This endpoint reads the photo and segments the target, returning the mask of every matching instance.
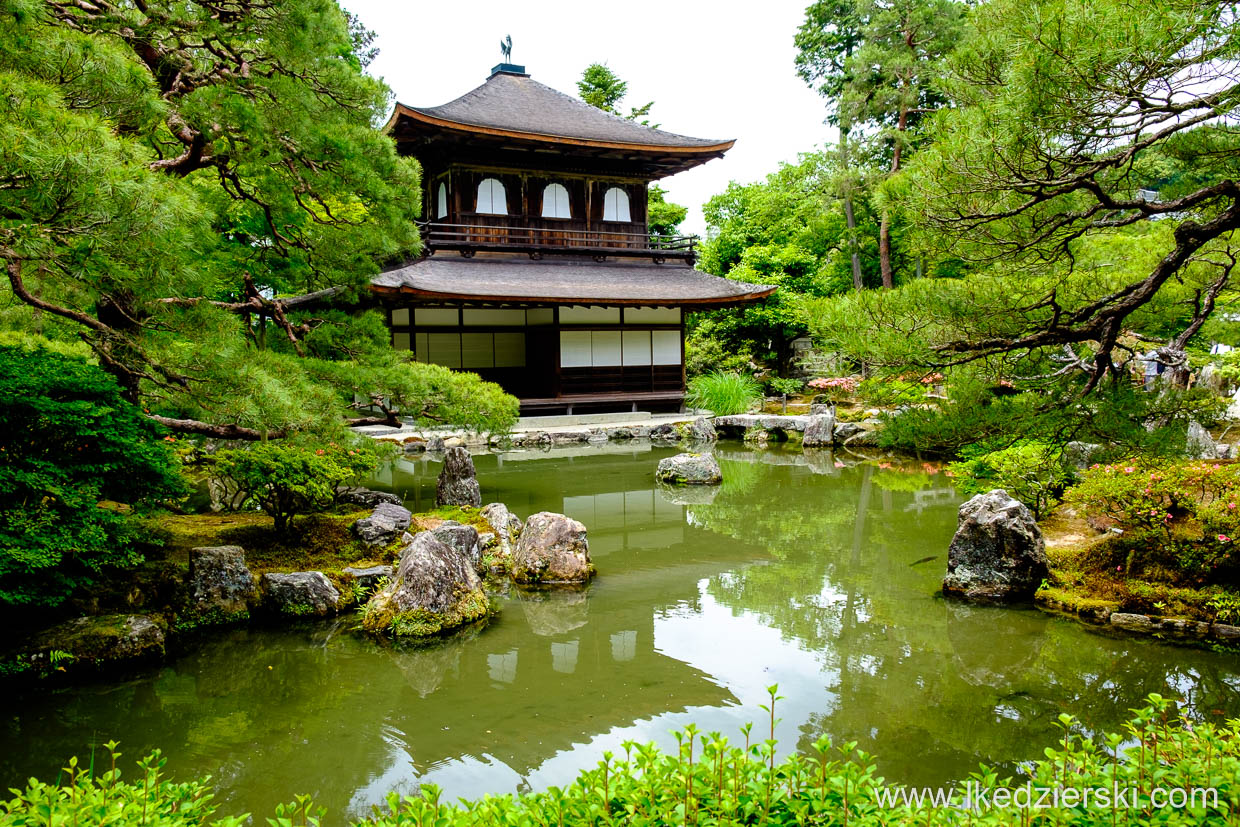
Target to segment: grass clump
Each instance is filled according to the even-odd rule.
[[[762,400],[762,386],[751,376],[727,371],[716,371],[691,379],[688,385],[687,401],[691,407],[708,409],[716,415],[723,416],[743,413]]]
[[[386,807],[355,823],[354,827],[472,827],[476,825],[607,825],[636,824],[759,825],[844,824],[860,827],[887,825],[964,824],[992,827],[1031,823],[1091,825],[1232,824],[1240,813],[1240,720],[1222,726],[1178,717],[1170,700],[1154,694],[1119,733],[1090,738],[1070,715],[1059,715],[1060,736],[1018,778],[1002,777],[983,766],[966,780],[984,789],[1123,790],[1125,801],[1033,811],[995,799],[969,810],[962,778],[946,806],[909,794],[919,792],[888,783],[878,773],[872,757],[856,748],[855,741],[834,746],[825,735],[804,752],[776,761],[775,718],[776,687],[772,685],[762,732],[742,727],[743,745],[691,725],[676,734],[678,747],[670,751],[626,741],[622,758],[609,753],[565,788],[447,803],[436,786],[426,783],[416,795],[389,794]],[[0,824],[98,824],[103,810],[118,816],[107,823],[184,827],[212,824],[234,827],[245,817],[217,821],[207,779],[176,784],[162,779],[163,759],[156,753],[139,764],[140,781],[122,782],[115,767],[115,744],[109,744],[114,768],[94,777],[71,761],[63,785],[49,785],[34,779],[0,807]],[[271,824],[319,825],[325,813],[304,795],[278,808]],[[1153,789],[1202,793],[1157,809],[1150,798]]]

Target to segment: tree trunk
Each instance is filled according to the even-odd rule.
[[[900,104],[896,129],[897,133],[894,145],[890,172],[893,176],[900,171],[904,134],[907,130],[909,105],[908,94],[910,79],[906,74],[900,80]],[[883,287],[890,290],[894,285],[894,275],[891,260],[890,218],[889,209],[885,207],[881,218],[879,246],[880,266]],[[905,42],[910,51],[915,54],[914,33],[910,27],[905,29]]]
[[[882,284],[885,289],[890,289],[894,287],[893,269],[891,263],[890,221],[888,209],[884,208],[880,225],[879,250]]]
[[[845,195],[844,205],[850,253],[852,278],[855,290],[861,291],[863,287],[862,274],[859,255],[855,216],[854,214],[852,194],[850,192]]]
[[[848,149],[849,128],[845,126],[840,126],[840,158],[846,179],[844,195],[843,199],[847,231],[847,240],[850,254],[852,278],[855,291],[863,290],[862,273],[861,269],[851,180],[847,178],[851,171],[851,164]]]

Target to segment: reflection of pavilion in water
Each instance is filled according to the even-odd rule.
[[[762,551],[747,543],[715,535],[686,521],[686,507],[672,502],[650,484],[655,457],[639,446],[604,460],[595,451],[579,472],[572,456],[559,453],[475,457],[485,501],[503,501],[521,517],[543,510],[563,512],[588,525],[591,555],[604,574],[586,591],[513,589],[503,603],[501,614],[480,634],[449,640],[435,647],[391,651],[392,660],[419,697],[398,707],[408,714],[386,722],[418,738],[409,750],[418,768],[465,755],[495,757],[522,776],[556,753],[611,729],[674,711],[736,702],[731,693],[702,671],[664,654],[655,648],[655,624],[663,615],[697,605],[702,581],[764,556]],[[437,465],[409,461],[398,463],[381,482],[403,495],[412,508],[432,497]],[[467,732],[457,724],[448,738],[421,732],[420,721],[441,719],[438,708],[476,702],[478,711]],[[579,474],[567,487],[563,477]],[[528,732],[531,737],[512,737],[513,732]]]
[[[905,506],[904,510],[920,512],[927,508],[935,508],[945,505],[956,504],[960,498],[959,490],[952,486],[924,489],[913,492],[913,501]]]

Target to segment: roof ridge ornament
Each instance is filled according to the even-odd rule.
[[[528,77],[524,66],[511,63],[512,41],[511,35],[508,35],[500,41],[500,47],[503,59],[501,63],[493,67],[489,77],[492,78],[499,74],[506,74],[524,77]]]

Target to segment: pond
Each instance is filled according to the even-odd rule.
[[[114,738],[122,742],[125,763],[158,746],[174,778],[213,774],[226,811],[268,815],[276,803],[306,791],[328,808],[330,825],[364,814],[390,790],[413,792],[421,782],[440,784],[449,798],[561,785],[627,740],[675,743],[669,733],[690,723],[739,739],[742,724],[762,719],[767,686],[778,683],[781,749],[805,748],[823,733],[877,755],[883,776],[920,786],[962,778],[982,761],[1012,769],[1052,741],[1060,712],[1074,713],[1093,731],[1117,728],[1151,691],[1182,699],[1196,716],[1218,720],[1240,714],[1240,665],[1233,656],[1102,634],[1034,610],[968,607],[936,597],[959,500],[948,479],[930,464],[847,465],[826,454],[752,450],[724,442],[717,451],[726,481],[718,491],[670,497],[653,487],[653,468],[666,449],[637,446],[480,456],[476,460],[485,501],[503,501],[522,518],[541,510],[560,511],[585,522],[599,578],[586,592],[511,592],[498,598],[502,612],[491,624],[427,646],[395,645],[353,633],[350,619],[278,629],[243,629],[222,633],[169,662],[121,679],[13,697],[0,732],[0,784],[9,788],[33,774],[52,779],[67,757]],[[370,485],[399,492],[413,510],[431,506],[438,465],[427,460],[397,461]]]

